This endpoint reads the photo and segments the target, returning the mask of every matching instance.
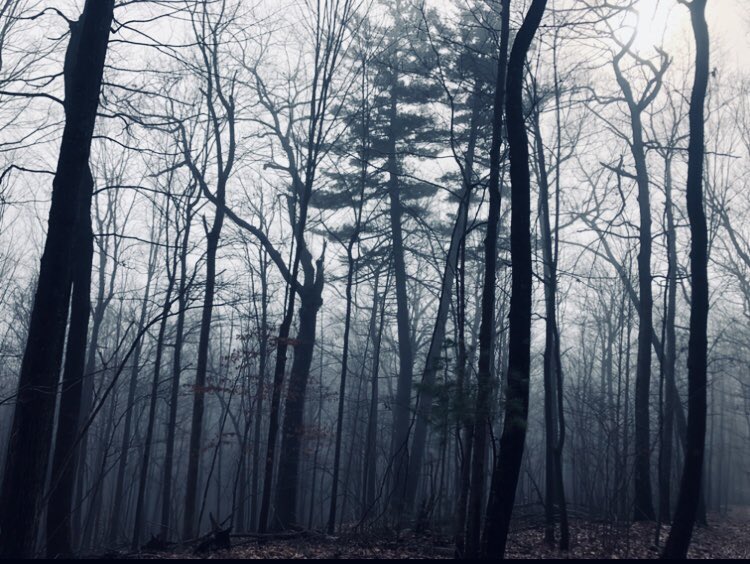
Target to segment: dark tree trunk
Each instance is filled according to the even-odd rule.
[[[282,428],[282,440],[276,489],[275,508],[275,519],[279,526],[283,528],[302,525],[297,516],[298,481],[300,447],[304,430],[304,406],[306,389],[314,350],[317,314],[322,304],[323,274],[323,256],[317,262],[317,271],[313,277],[308,256],[302,258],[305,275],[305,284],[300,293],[299,330],[295,344],[295,350],[284,409],[284,418]]]
[[[563,487],[561,453],[558,453],[559,435],[558,425],[560,420],[557,408],[562,409],[562,401],[558,399],[559,358],[557,352],[559,348],[558,329],[556,315],[557,283],[557,269],[556,258],[553,254],[553,246],[549,204],[549,183],[541,132],[539,110],[535,109],[533,113],[533,123],[538,171],[540,223],[544,266],[544,286],[546,319],[545,328],[545,345],[543,361],[544,392],[545,446],[545,542],[550,545],[555,545],[555,504],[559,509],[561,516],[566,513]],[[567,522],[561,518],[561,543],[567,550],[568,540]]]
[[[639,250],[637,259],[638,269],[639,297],[638,314],[639,318],[634,407],[635,438],[634,475],[634,521],[650,521],[655,519],[650,471],[651,463],[649,402],[651,378],[651,348],[655,333],[653,329],[653,304],[651,268],[652,242],[649,177],[643,135],[642,114],[661,87],[661,75],[666,67],[654,72],[654,77],[642,99],[636,101],[632,88],[623,75],[619,65],[629,48],[628,44],[616,56],[613,63],[616,78],[629,109],[632,138],[630,146],[635,166],[635,178],[638,188],[639,224]]]
[[[675,322],[676,306],[677,268],[676,233],[672,204],[671,155],[665,159],[665,200],[667,224],[666,230],[668,262],[667,294],[665,318],[664,345],[664,359],[663,370],[665,382],[665,388],[662,426],[661,431],[661,446],[659,460],[659,523],[671,523],[671,477],[673,448],[675,400],[678,399],[672,389],[676,390],[675,377],[676,347]]]
[[[501,204],[500,178],[501,148],[503,133],[503,115],[505,103],[510,0],[502,0],[502,26],[500,38],[500,49],[495,91],[490,157],[489,204],[487,231],[484,243],[484,255],[485,265],[481,309],[481,323],[479,333],[479,356],[477,378],[478,384],[473,439],[471,481],[467,513],[465,558],[476,558],[480,551],[481,517],[484,494],[486,455],[488,430],[491,407],[492,388],[494,377],[493,371],[495,324],[495,295],[497,260],[497,242]]]
[[[74,257],[70,324],[66,350],[64,371],[52,468],[47,517],[47,558],[70,558],[73,554],[71,523],[73,492],[75,482],[77,454],[76,442],[79,425],[83,379],[85,374],[86,344],[91,307],[90,300],[91,275],[93,254],[93,238],[90,208],[93,189],[93,179],[89,170],[84,179],[85,185],[80,196],[80,206],[77,226],[76,247],[80,252]]]
[[[193,205],[191,201],[185,215],[185,223],[180,243],[179,259],[180,277],[177,301],[178,309],[176,323],[172,368],[172,380],[170,394],[168,419],[166,425],[166,450],[164,460],[160,535],[162,541],[167,541],[170,533],[170,513],[172,489],[175,439],[178,400],[182,367],[182,350],[184,333],[185,315],[188,299],[187,256],[189,247]]]
[[[431,411],[436,373],[440,367],[440,355],[445,338],[445,328],[450,307],[453,284],[458,263],[459,252],[465,235],[472,190],[474,156],[477,137],[480,106],[479,101],[479,86],[478,81],[472,97],[472,111],[469,128],[469,138],[463,170],[462,188],[456,219],[452,233],[442,278],[438,310],[421,382],[422,389],[419,395],[415,428],[410,460],[410,470],[407,485],[406,510],[411,513],[414,506],[424,457],[429,419]]]
[[[399,167],[396,152],[395,125],[398,119],[398,77],[394,69],[390,86],[389,122],[387,163],[388,171],[388,190],[390,202],[389,214],[392,239],[392,250],[397,306],[397,328],[399,355],[399,370],[396,394],[393,404],[393,429],[391,449],[391,462],[393,470],[391,508],[393,516],[397,523],[401,522],[405,508],[406,485],[408,468],[408,447],[411,398],[411,390],[413,378],[413,355],[407,293],[407,279],[402,224],[403,211],[399,191]]]
[[[459,421],[456,431],[457,448],[460,463],[457,472],[458,499],[455,517],[455,554],[457,558],[463,558],[465,545],[467,505],[468,501],[471,481],[471,460],[473,441],[474,423],[468,400],[467,364],[468,358],[465,334],[466,309],[465,292],[465,238],[461,244],[460,261],[460,267],[457,274],[456,341],[457,347],[456,410],[459,415]]]
[[[172,302],[172,295],[176,273],[170,273],[160,320],[156,346],[156,351],[150,396],[149,409],[139,478],[131,549],[137,551],[144,527],[143,523],[145,511],[145,494],[147,485],[149,465],[152,446],[157,407],[158,392],[160,380],[165,333]]]
[[[352,309],[352,293],[353,279],[356,262],[353,256],[353,248],[357,238],[356,234],[350,239],[347,249],[347,275],[345,292],[346,308],[344,327],[342,361],[336,429],[332,483],[331,501],[327,527],[328,534],[334,534],[336,516],[340,465],[346,383],[348,369],[349,343]]]
[[[260,446],[263,405],[265,394],[265,383],[268,354],[268,295],[267,262],[261,257],[260,271],[261,295],[261,307],[260,322],[258,327],[260,347],[259,362],[259,375],[253,445],[253,457],[251,491],[252,497],[250,508],[250,530],[257,530],[259,499]]]
[[[198,349],[198,355],[194,388],[193,405],[186,486],[186,495],[183,528],[183,537],[186,541],[194,536],[196,524],[195,519],[196,498],[198,485],[198,473],[200,465],[201,444],[210,335],[216,282],[216,257],[225,214],[223,205],[224,197],[223,180],[217,192],[221,205],[217,205],[213,225],[207,236],[206,271],[206,281]]]
[[[373,292],[373,304],[371,313],[369,330],[373,343],[373,350],[372,367],[370,377],[370,399],[364,461],[364,500],[363,519],[373,511],[376,500],[377,458],[377,437],[379,390],[378,382],[382,332],[383,328],[385,300],[381,298],[378,293],[379,271],[376,277]],[[388,282],[384,293],[387,293]]]
[[[689,111],[690,137],[688,152],[687,207],[691,230],[691,298],[690,332],[688,352],[688,406],[687,439],[683,471],[673,525],[662,557],[673,559],[682,559],[686,558],[698,507],[698,497],[694,493],[701,489],[705,442],[707,401],[707,321],[709,309],[709,293],[707,267],[708,257],[708,238],[703,202],[704,110],[709,70],[709,38],[705,15],[706,0],[693,0],[689,5],[696,44],[695,76]]]
[[[131,436],[131,429],[133,421],[133,413],[138,382],[138,376],[140,369],[140,361],[143,345],[143,338],[140,336],[145,327],[150,301],[150,291],[155,271],[157,254],[156,246],[152,246],[150,251],[147,277],[143,300],[140,313],[135,348],[133,354],[133,361],[128,388],[128,392],[125,410],[125,418],[121,440],[117,475],[113,495],[112,521],[110,527],[108,541],[111,546],[117,542],[120,531],[120,521],[125,506],[124,499],[125,476],[129,455]]]
[[[512,280],[509,319],[509,350],[505,412],[497,464],[494,468],[483,541],[483,556],[503,559],[525,444],[528,410],[530,351],[532,270],[530,232],[530,182],[528,141],[523,112],[523,81],[526,56],[545,9],[546,0],[533,0],[524,21],[515,38],[509,59],[506,109],[507,131],[510,156],[511,198],[511,246]]]
[[[69,309],[71,270],[80,194],[88,171],[88,163],[113,11],[114,0],[87,0],[80,22],[80,36],[75,68],[69,73],[70,79],[66,86],[65,123],[53,186],[48,227],[22,364],[0,495],[0,554],[7,557],[33,557],[53,429],[55,403]]]
[[[268,434],[264,472],[263,490],[258,523],[258,533],[264,533],[268,530],[273,473],[279,424],[279,416],[282,390],[288,350],[290,329],[293,318],[296,291],[293,283],[288,283],[289,292],[287,308],[279,330],[276,346],[276,357],[270,409]],[[291,280],[296,281],[297,268],[295,268]]]

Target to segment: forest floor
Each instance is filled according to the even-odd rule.
[[[257,538],[233,536],[231,549],[196,554],[189,549],[134,553],[109,553],[98,557],[146,559],[203,558],[238,559],[262,558],[337,559],[447,559],[455,557],[451,538],[426,533],[418,535],[411,532],[404,532],[398,538],[392,534],[346,534],[331,536],[314,533],[302,533],[288,538],[269,540],[259,545]],[[639,523],[628,526],[617,526],[609,523],[573,520],[571,524],[571,546],[569,551],[563,552],[546,546],[543,541],[543,528],[535,527],[512,531],[509,537],[506,557],[514,559],[588,559],[657,558],[668,534],[668,527],[662,527],[659,545],[655,543],[655,523]],[[709,515],[709,527],[696,528],[689,554],[690,558],[712,558],[750,559],[750,507],[732,508],[726,515]]]

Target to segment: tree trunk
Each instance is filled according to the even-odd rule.
[[[473,439],[471,479],[471,488],[469,493],[465,558],[476,558],[480,553],[481,516],[484,494],[486,455],[488,428],[491,409],[490,403],[494,378],[493,364],[494,354],[493,340],[495,333],[495,287],[496,283],[498,227],[501,209],[500,172],[503,129],[503,115],[505,103],[510,0],[502,0],[502,26],[500,38],[500,48],[494,100],[491,147],[490,152],[489,205],[487,231],[484,243],[485,268],[481,307],[481,323],[479,333],[479,356],[477,378],[478,384]]]
[[[69,306],[71,271],[80,194],[86,176],[113,10],[114,0],[87,0],[79,24],[81,26],[75,66],[66,85],[65,123],[53,186],[47,235],[20,373],[15,410],[10,434],[0,497],[0,554],[7,557],[33,557],[53,429],[55,405]]]
[[[71,526],[72,507],[76,470],[77,451],[75,447],[79,425],[83,379],[85,375],[86,344],[91,306],[90,301],[91,272],[93,253],[93,238],[90,208],[93,189],[93,180],[90,171],[85,176],[85,185],[80,196],[81,205],[79,211],[76,246],[80,253],[74,259],[70,324],[65,357],[65,363],[53,460],[47,518],[47,558],[69,558],[73,557]]]
[[[174,349],[173,353],[172,380],[170,393],[169,412],[166,428],[166,450],[164,460],[160,535],[162,541],[168,541],[170,530],[170,517],[176,425],[180,380],[182,369],[182,349],[184,333],[185,311],[187,307],[188,295],[187,259],[192,217],[192,203],[188,203],[189,208],[186,210],[184,230],[181,240],[179,261],[180,267],[180,278],[177,301],[178,309],[176,323]]]
[[[260,509],[258,528],[259,533],[265,533],[269,526],[270,503],[273,480],[273,470],[275,458],[279,420],[280,405],[286,362],[286,357],[289,344],[289,335],[293,317],[296,292],[292,283],[287,285],[289,291],[287,308],[279,330],[276,348],[276,357],[272,393],[269,417],[269,423],[264,472],[263,490]],[[297,268],[295,263],[292,279],[296,281]]]
[[[331,502],[327,526],[327,531],[330,536],[334,533],[336,517],[342,436],[346,384],[348,364],[349,341],[352,310],[352,291],[355,262],[353,255],[353,247],[357,239],[356,234],[350,238],[347,250],[347,258],[348,266],[345,292],[346,302],[346,309],[344,327],[342,361],[335,442],[333,475],[332,482]]]
[[[313,281],[311,277],[309,264],[304,266],[306,282],[300,293],[299,330],[296,340],[294,357],[287,392],[282,430],[282,440],[276,489],[276,520],[282,528],[301,525],[297,517],[298,477],[300,448],[304,429],[303,413],[306,390],[314,348],[317,314],[322,304],[323,274],[323,256],[317,262],[317,272]],[[303,263],[309,260],[309,256],[302,259]]]
[[[507,131],[510,155],[511,201],[511,246],[512,280],[509,319],[509,350],[505,412],[497,464],[493,472],[492,489],[488,505],[483,548],[484,556],[492,558],[503,558],[521,465],[525,442],[528,410],[530,354],[532,267],[530,232],[530,191],[529,150],[523,110],[523,80],[526,55],[544,12],[547,0],[533,0],[521,27],[517,33],[509,59],[506,109]]]
[[[649,402],[650,396],[651,368],[651,349],[654,336],[653,323],[653,303],[651,266],[652,246],[649,177],[643,136],[642,113],[649,103],[648,97],[637,102],[630,85],[623,76],[619,66],[620,61],[627,51],[627,46],[615,57],[614,64],[615,75],[629,108],[632,139],[630,146],[635,166],[638,191],[639,219],[639,250],[637,260],[638,267],[639,301],[638,314],[639,318],[634,407],[635,438],[634,477],[634,521],[650,521],[655,519],[650,473],[651,463]],[[650,96],[659,90],[661,78],[657,75]]]
[[[691,231],[691,298],[690,332],[688,352],[688,415],[685,460],[673,525],[662,556],[673,560],[686,558],[698,507],[698,497],[694,494],[701,488],[705,444],[707,397],[707,321],[709,309],[709,292],[707,268],[708,256],[708,240],[705,214],[703,207],[704,109],[709,71],[709,38],[705,15],[706,0],[692,0],[689,6],[696,44],[695,76],[689,111],[690,137],[688,152],[687,207]]]
[[[371,513],[376,502],[377,458],[377,439],[379,388],[378,383],[381,343],[384,318],[385,300],[380,298],[378,293],[379,271],[376,275],[373,293],[373,304],[371,313],[369,330],[373,343],[373,353],[370,380],[370,400],[367,429],[367,436],[365,448],[364,483],[364,508],[362,518]],[[385,293],[387,293],[388,282],[386,282],[386,289]]]
[[[544,267],[545,321],[545,345],[543,363],[544,390],[545,449],[545,542],[550,545],[555,544],[555,504],[559,508],[562,515],[565,511],[561,458],[558,454],[559,434],[558,427],[559,421],[558,406],[563,403],[558,398],[558,330],[556,317],[557,279],[556,259],[553,255],[553,248],[549,204],[549,183],[541,132],[539,110],[533,110],[533,123],[538,171],[539,195],[539,209]],[[561,538],[567,546],[567,529],[561,521]],[[609,353],[611,358],[611,346],[608,346]],[[611,361],[607,366],[611,369]]]
[[[465,235],[473,185],[473,165],[479,119],[479,85],[478,81],[472,96],[472,111],[469,128],[469,137],[463,173],[463,182],[456,219],[452,233],[443,274],[438,309],[421,381],[422,387],[419,395],[414,437],[411,451],[409,476],[407,486],[406,509],[409,513],[413,510],[424,456],[436,374],[440,366],[440,355],[445,338],[445,328],[451,301],[453,283],[458,263],[459,251]]]
[[[193,401],[193,405],[186,488],[186,496],[183,529],[183,539],[187,540],[193,538],[195,531],[195,511],[200,461],[202,431],[209,346],[216,280],[216,258],[220,236],[225,214],[223,205],[216,207],[214,221],[211,229],[207,236],[206,271],[206,283],[202,313]],[[223,203],[223,186],[218,189],[219,200]]]
[[[473,415],[469,408],[467,388],[467,370],[468,358],[465,335],[466,304],[465,299],[465,238],[461,246],[460,268],[458,272],[457,288],[456,329],[457,357],[456,396],[456,410],[459,415],[459,421],[456,431],[457,447],[460,464],[457,473],[458,498],[455,519],[455,554],[458,559],[464,556],[465,544],[467,506],[471,481],[471,462],[474,426]]]
[[[156,261],[158,254],[156,246],[152,246],[150,250],[146,283],[139,319],[136,345],[133,354],[133,361],[128,389],[127,401],[125,408],[125,418],[120,448],[118,469],[113,497],[112,520],[109,533],[108,541],[110,545],[114,545],[117,541],[120,530],[120,522],[123,509],[125,476],[129,455],[134,406],[140,368],[140,359],[142,352],[143,339],[141,335],[146,323],[150,301],[150,291],[155,271]]]
[[[259,364],[258,399],[256,406],[256,412],[253,445],[253,458],[252,481],[251,485],[252,495],[250,523],[250,530],[257,531],[259,486],[260,458],[260,449],[261,427],[263,411],[263,403],[265,392],[265,382],[268,353],[268,296],[267,263],[262,257],[260,262],[261,304],[260,324],[258,328],[260,345]]]
[[[671,477],[674,428],[675,396],[672,389],[676,390],[675,375],[676,349],[675,320],[676,309],[677,265],[676,237],[671,190],[672,186],[671,173],[671,155],[665,159],[665,199],[667,226],[667,250],[668,260],[667,299],[665,317],[664,349],[665,348],[663,371],[665,380],[666,391],[664,398],[663,419],[661,433],[661,447],[659,459],[659,523],[671,523]]]
[[[134,524],[131,548],[134,551],[138,549],[143,529],[143,518],[145,511],[145,493],[146,489],[157,407],[158,391],[160,380],[164,341],[169,312],[171,308],[172,296],[176,273],[172,272],[169,278],[161,314],[157,339],[152,383],[151,387],[148,418],[142,457],[136,504]]]
[[[396,151],[395,124],[398,119],[398,75],[392,70],[390,90],[389,122],[387,163],[388,171],[388,190],[390,202],[389,214],[392,238],[392,246],[397,308],[397,328],[399,355],[399,370],[396,394],[393,404],[393,429],[391,449],[391,462],[393,471],[391,509],[394,519],[400,525],[405,509],[405,500],[408,465],[408,445],[410,420],[411,390],[413,378],[413,355],[408,304],[405,256],[402,227],[402,217],[403,213],[399,190],[399,169]]]

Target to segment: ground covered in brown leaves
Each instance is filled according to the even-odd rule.
[[[398,536],[392,533],[348,534],[336,536],[328,536],[316,533],[302,533],[288,538],[267,540],[260,545],[257,538],[233,536],[231,550],[222,550],[196,555],[188,548],[178,550],[136,554],[110,553],[108,557],[156,559],[194,558],[250,559],[260,558],[339,559],[444,559],[453,558],[453,547],[449,538],[427,533],[418,535],[411,532],[405,532]],[[640,523],[629,526],[616,526],[611,524],[577,520],[571,523],[571,549],[566,553],[547,547],[543,541],[543,529],[536,527],[513,531],[508,540],[507,557],[519,559],[540,558],[589,559],[657,558],[668,533],[668,528],[662,526],[659,545],[655,541],[655,523]],[[750,559],[750,508],[732,510],[726,516],[710,515],[710,527],[695,529],[689,557],[694,558],[715,558]]]

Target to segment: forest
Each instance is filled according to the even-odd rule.
[[[0,559],[37,558],[750,558],[750,69],[750,2],[736,0],[0,0]]]

